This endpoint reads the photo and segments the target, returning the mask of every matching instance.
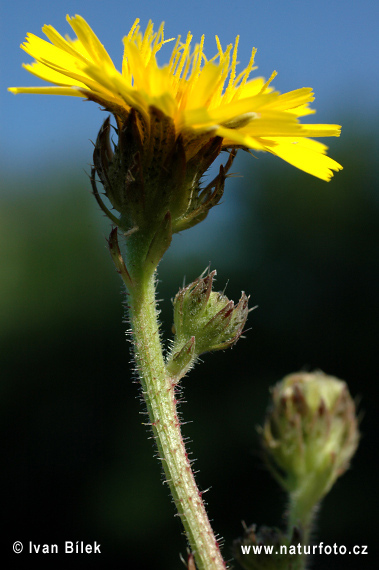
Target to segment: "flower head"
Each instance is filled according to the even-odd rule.
[[[315,112],[308,106],[314,99],[311,88],[303,88],[282,94],[270,87],[275,72],[267,82],[261,77],[249,78],[254,66],[255,48],[246,69],[237,73],[237,57],[238,39],[224,50],[216,36],[217,54],[208,60],[203,52],[204,38],[191,50],[191,33],[182,41],[180,35],[176,40],[165,40],[163,22],[155,33],[151,20],[142,34],[138,18],[124,40],[124,53],[121,72],[117,70],[106,50],[85,20],[81,16],[66,17],[77,37],[73,40],[62,36],[51,26],[45,25],[42,30],[50,41],[46,41],[32,34],[28,34],[26,41],[21,47],[36,60],[24,66],[28,71],[54,86],[9,88],[12,92],[77,96],[98,102],[115,115],[119,127],[126,122],[132,110],[138,114],[138,128],[142,138],[146,137],[153,123],[157,121],[157,111],[162,118],[162,129],[169,118],[174,136],[182,139],[186,160],[194,158],[207,140],[218,137],[221,149],[242,148],[271,152],[306,172],[328,181],[336,171],[343,167],[326,155],[327,146],[308,137],[340,136],[339,125],[301,124],[298,118]],[[167,65],[158,66],[157,55],[166,42],[174,41],[171,56]]]

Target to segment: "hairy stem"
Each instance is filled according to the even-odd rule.
[[[297,527],[301,535],[301,541],[303,545],[309,545],[312,530],[312,526],[317,512],[317,505],[314,500],[310,502],[304,499],[301,493],[291,493],[288,514],[288,523],[287,525],[289,538],[292,534],[293,528]],[[294,564],[294,570],[304,570],[307,565],[307,555],[303,554],[296,561]]]
[[[218,570],[225,569],[226,565],[221,555],[218,543],[209,522],[201,495],[197,487],[182,437],[176,406],[175,385],[166,372],[160,339],[155,296],[154,275],[145,279],[141,277],[129,292],[129,315],[134,339],[135,353],[142,389],[157,447],[167,481],[186,532],[188,540],[199,570]]]

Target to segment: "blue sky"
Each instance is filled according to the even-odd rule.
[[[6,91],[7,86],[38,85],[42,83],[24,70],[20,65],[31,60],[19,47],[28,31],[42,36],[41,26],[50,23],[62,34],[70,33],[71,29],[65,20],[66,14],[80,14],[87,20],[102,41],[119,68],[122,56],[122,38],[129,30],[136,17],[140,17],[143,29],[150,18],[156,25],[165,20],[167,37],[184,36],[190,29],[196,42],[205,33],[205,53],[212,57],[215,52],[214,35],[218,35],[223,46],[234,41],[236,35],[240,35],[239,60],[242,66],[246,66],[253,46],[258,49],[256,60],[259,74],[268,78],[274,69],[279,73],[273,84],[281,92],[305,86],[313,87],[316,95],[315,106],[318,112],[315,121],[337,123],[348,114],[368,122],[377,109],[378,88],[377,57],[379,47],[377,38],[378,4],[373,0],[354,1],[330,0],[305,1],[241,0],[234,2],[227,0],[156,1],[140,0],[136,2],[113,0],[68,0],[64,2],[14,0],[3,5],[0,35],[2,44],[1,55],[1,118],[0,165],[7,176],[16,170],[33,171],[64,160],[74,169],[83,170],[91,160],[91,146],[88,139],[94,139],[104,117],[96,105],[76,98],[11,94]]]

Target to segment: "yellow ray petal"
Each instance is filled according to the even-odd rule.
[[[218,126],[216,130],[216,134],[224,138],[223,146],[228,147],[238,146],[258,150],[264,150],[264,146],[258,141],[252,137],[243,134],[236,129],[230,129],[222,126]]]
[[[340,136],[341,130],[341,125],[325,124],[301,124],[301,132],[302,136],[307,137],[313,137]]]
[[[334,175],[333,170],[338,171],[343,168],[340,164],[324,154],[323,148],[319,153],[314,146],[311,149],[307,144],[303,144],[302,140],[290,142],[284,141],[272,148],[266,148],[271,152],[296,167],[325,181],[329,181]]]
[[[77,15],[71,19],[69,15],[65,17],[75,32],[80,41],[94,61],[99,65],[114,68],[113,62],[104,47],[99,40],[96,35],[88,24],[81,16]]]
[[[20,46],[22,49],[32,57],[39,61],[43,59],[47,61],[52,62],[68,69],[77,69],[79,63],[76,57],[66,51],[61,49],[54,45],[32,34],[28,34],[25,43]]]
[[[55,70],[40,62],[35,62],[31,64],[23,64],[23,67],[28,71],[34,75],[45,81],[59,85],[74,85],[85,88],[86,86],[83,82],[74,80],[75,79]]]
[[[11,87],[7,89],[12,93],[17,94],[23,93],[26,94],[40,94],[59,95],[83,97],[83,93],[71,88],[65,87]]]
[[[311,88],[302,88],[296,90],[279,95],[273,104],[274,108],[280,110],[287,110],[302,106],[313,101],[314,101],[314,97],[313,92]]]
[[[63,38],[52,26],[44,25],[42,30],[54,46],[68,53],[74,57],[84,62],[90,57],[88,53],[78,39],[69,41],[70,40]]]

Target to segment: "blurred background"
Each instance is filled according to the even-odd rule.
[[[362,441],[352,466],[326,498],[318,516],[316,542],[348,546],[367,544],[369,556],[314,557],[313,568],[375,568],[377,510],[374,491],[377,484],[378,412],[377,403],[379,204],[377,164],[378,94],[376,21],[379,12],[375,1],[345,3],[336,0],[309,2],[206,1],[180,2],[73,1],[57,2],[16,0],[3,6],[1,26],[1,96],[0,298],[2,478],[7,529],[1,554],[10,552],[13,568],[30,567],[32,555],[11,553],[14,540],[64,544],[65,540],[101,543],[101,555],[33,557],[48,568],[127,568],[165,570],[184,568],[178,554],[185,556],[186,543],[155,459],[133,376],[125,330],[122,286],[105,246],[109,228],[90,193],[89,174],[93,141],[105,115],[95,105],[68,98],[8,94],[5,87],[41,84],[20,66],[30,58],[18,48],[28,31],[39,35],[43,23],[51,24],[63,34],[71,32],[64,15],[78,13],[87,19],[117,64],[122,58],[122,39],[138,16],[144,28],[150,18],[157,24],[165,20],[167,38],[192,31],[195,41],[206,33],[206,53],[213,57],[216,33],[224,47],[241,34],[239,57],[241,68],[247,64],[252,46],[258,47],[256,62],[266,79],[276,69],[275,87],[282,92],[309,85],[316,90],[316,122],[343,124],[342,139],[328,140],[331,156],[345,166],[329,184],[310,177],[272,156],[239,154],[232,171],[243,176],[228,179],[223,204],[212,210],[206,222],[176,237],[160,268],[158,289],[163,329],[169,337],[173,310],[170,301],[185,278],[188,284],[209,264],[218,271],[218,287],[237,301],[243,288],[258,307],[250,316],[247,337],[226,353],[208,354],[183,382],[185,403],[181,406],[185,433],[198,470],[198,486],[207,490],[208,509],[216,531],[225,538],[224,556],[230,559],[232,541],[242,533],[241,522],[281,526],[286,498],[263,467],[256,426],[263,422],[271,385],[290,372],[318,369],[346,380],[362,414]]]

